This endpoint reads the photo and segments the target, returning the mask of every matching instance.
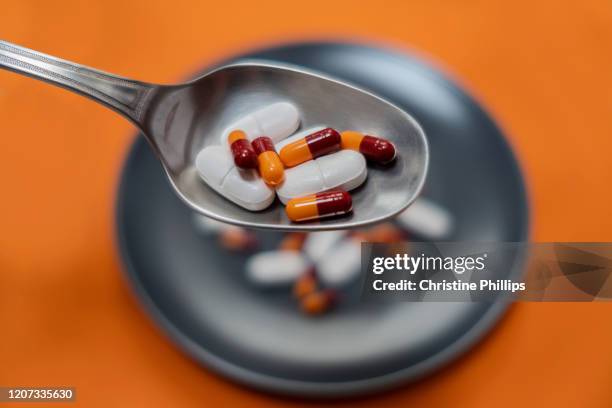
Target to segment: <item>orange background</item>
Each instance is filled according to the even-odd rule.
[[[452,70],[486,105],[510,135],[528,182],[532,213],[532,239],[542,241],[612,241],[612,2],[582,0],[569,5],[559,1],[515,2],[419,0],[366,2],[317,0],[299,4],[286,1],[212,2],[174,0],[170,2],[72,1],[1,0],[0,35],[2,39],[125,76],[153,82],[174,82],[203,65],[246,48],[295,39],[345,38],[415,49]],[[107,109],[57,88],[3,71],[0,75],[0,179],[4,193],[0,204],[0,386],[72,385],[77,388],[79,404],[85,406],[276,406],[308,403],[276,398],[238,387],[203,369],[180,353],[144,315],[123,279],[114,240],[113,209],[120,167],[135,132],[129,123]],[[470,354],[430,378],[383,395],[361,401],[365,404],[442,407],[539,406],[612,407],[612,304],[516,304],[497,329]]]

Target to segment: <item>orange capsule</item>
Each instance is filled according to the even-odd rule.
[[[334,190],[292,199],[288,201],[285,209],[289,219],[296,222],[313,220],[349,213],[352,209],[352,199],[348,192],[340,190]]]
[[[325,291],[315,292],[307,295],[302,299],[301,304],[301,308],[304,313],[311,315],[317,315],[321,314],[325,312],[335,305],[338,299],[338,295],[335,291],[331,290],[323,290]]]
[[[396,150],[394,145],[390,141],[380,138],[363,134],[358,132],[349,130],[341,133],[341,145],[342,149],[348,149],[358,151],[364,155],[368,159],[375,162],[383,164],[391,162],[396,156]]]
[[[367,237],[366,242],[383,243],[387,244],[386,251],[391,254],[401,253],[401,251],[407,249],[407,241],[406,243],[407,236],[404,231],[393,224],[387,222],[375,226],[367,231],[366,235]]]
[[[279,153],[281,159],[285,166],[292,167],[326,154],[334,152],[340,149],[341,139],[341,135],[334,129],[330,128],[326,128],[308,135],[301,139],[284,146]]]
[[[401,229],[397,227],[394,224],[386,222],[375,226],[366,232],[366,240],[369,242],[387,243],[388,244],[399,242],[405,238],[404,233]]]
[[[257,168],[258,163],[257,156],[246,136],[245,132],[241,130],[233,130],[228,136],[228,141],[234,160],[235,165],[241,168],[248,169],[252,169]]]
[[[257,156],[259,167],[259,171],[261,176],[266,183],[271,186],[278,186],[284,179],[284,167],[274,147],[272,140],[266,136],[262,136],[252,140],[252,146]]]
[[[366,231],[362,230],[354,230],[349,233],[349,237],[354,240],[361,243],[362,242],[367,242],[368,240],[368,235]]]
[[[296,299],[300,299],[310,294],[315,292],[318,288],[318,286],[314,270],[312,269],[302,274],[295,282],[293,288],[293,295]]]
[[[298,251],[302,249],[304,242],[306,238],[307,234],[299,232],[293,232],[284,236],[278,246],[278,249],[287,251],[291,250]]]
[[[226,249],[233,251],[248,251],[254,249],[258,246],[257,238],[253,232],[237,227],[231,227],[226,229],[225,229],[220,233],[219,240],[221,245]]]

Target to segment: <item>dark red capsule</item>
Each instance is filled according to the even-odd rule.
[[[367,135],[365,135],[361,143],[360,152],[369,159],[383,164],[388,163],[394,159],[396,155],[395,146],[390,142],[384,139]]]
[[[253,140],[251,144],[256,154],[259,155],[267,151],[275,151],[275,148],[273,142],[271,138],[266,136],[260,136]]]
[[[228,141],[236,166],[245,169],[252,169],[257,168],[258,164],[257,155],[254,150],[243,131],[239,130],[233,130],[228,137]]]
[[[375,162],[383,164],[391,162],[396,156],[396,150],[394,145],[390,141],[380,138],[353,131],[344,131],[341,135],[343,149],[349,149],[359,151],[368,159]]]

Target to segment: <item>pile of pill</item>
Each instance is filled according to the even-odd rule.
[[[428,199],[418,198],[413,205],[399,215],[394,222],[384,222],[369,228],[348,231],[342,230],[308,233],[294,232],[283,234],[281,239],[270,244],[270,234],[222,223],[198,214],[194,215],[194,226],[199,233],[216,239],[220,248],[244,259],[244,271],[245,277],[253,287],[265,291],[271,288],[276,294],[278,289],[284,290],[295,300],[298,310],[309,316],[322,315],[350,299],[361,270],[361,242],[377,242],[396,245],[388,247],[392,251],[405,252],[408,237],[421,241],[450,239],[454,226],[453,217],[446,209]]]
[[[319,126],[295,133],[300,125],[300,116],[297,108],[289,102],[278,102],[246,115],[228,127],[221,135],[219,145],[207,146],[198,153],[195,163],[198,173],[205,183],[225,198],[250,211],[260,211],[271,205],[276,195],[284,205],[288,218],[295,223],[346,214],[352,211],[352,198],[348,192],[360,186],[367,178],[366,160],[386,165],[396,158],[396,147],[385,139],[349,130],[340,132],[330,127]]]

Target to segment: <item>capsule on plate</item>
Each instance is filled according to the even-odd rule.
[[[261,176],[268,185],[272,186],[276,186],[283,182],[284,178],[284,167],[274,147],[272,140],[266,136],[260,136],[252,141],[252,145],[257,157],[259,165],[259,171]]]
[[[317,158],[285,170],[285,180],[276,190],[278,196],[282,203],[286,204],[291,199],[334,189],[349,191],[356,188],[367,179],[367,167],[363,154],[349,150],[342,150],[337,152]]]
[[[300,299],[318,290],[318,285],[317,281],[316,274],[313,268],[311,268],[303,273],[295,282],[293,286],[293,295],[296,299]]]
[[[229,226],[220,232],[219,241],[222,247],[231,251],[249,251],[258,247],[258,240],[256,236],[253,232],[243,228],[234,226]]]
[[[405,238],[403,230],[399,228],[392,223],[387,222],[385,223],[379,224],[366,231],[365,237],[368,242],[384,243],[389,244],[396,243],[401,241]]]
[[[292,232],[285,235],[280,242],[278,246],[278,250],[284,250],[288,251],[292,250],[297,251],[301,250],[304,244],[307,234],[300,232]]]
[[[239,129],[244,131],[248,140],[251,141],[261,135],[266,135],[276,142],[288,137],[299,127],[300,119],[299,111],[293,103],[285,102],[276,102],[257,110],[249,113],[228,126],[225,131],[221,134],[221,144],[226,143],[229,134],[232,130]]]
[[[341,135],[341,143],[342,149],[346,149],[358,151],[371,161],[383,164],[391,162],[396,156],[396,150],[394,145],[390,141],[381,138],[363,134],[355,131],[344,131]]]
[[[235,165],[228,148],[222,146],[209,146],[199,152],[195,161],[195,167],[200,177],[208,186],[227,199],[250,211],[259,211],[267,207],[274,201],[275,195],[274,191],[260,178],[255,170],[240,170]]]
[[[288,167],[293,167],[302,163],[336,151],[340,149],[341,137],[339,133],[334,129],[330,127],[317,131],[287,145],[280,150],[279,155],[284,165]]]
[[[410,233],[424,239],[438,241],[447,239],[453,231],[454,223],[453,216],[448,210],[436,203],[428,199],[420,197],[404,211],[397,216],[397,222]]]
[[[228,136],[228,141],[235,165],[244,169],[255,169],[258,165],[257,155],[247,138],[245,132],[241,130],[232,130]]]
[[[290,285],[306,271],[310,268],[310,263],[304,254],[298,251],[268,251],[257,253],[248,259],[245,267],[247,278],[253,283],[260,286],[272,287],[273,286]]]
[[[326,290],[312,293],[302,298],[300,306],[303,312],[309,315],[319,315],[327,311],[337,303],[338,297],[338,293],[333,290],[330,289]]]
[[[340,190],[333,190],[292,199],[288,201],[285,209],[288,216],[291,221],[297,222],[314,220],[349,213],[352,209],[352,199],[348,192]]]

